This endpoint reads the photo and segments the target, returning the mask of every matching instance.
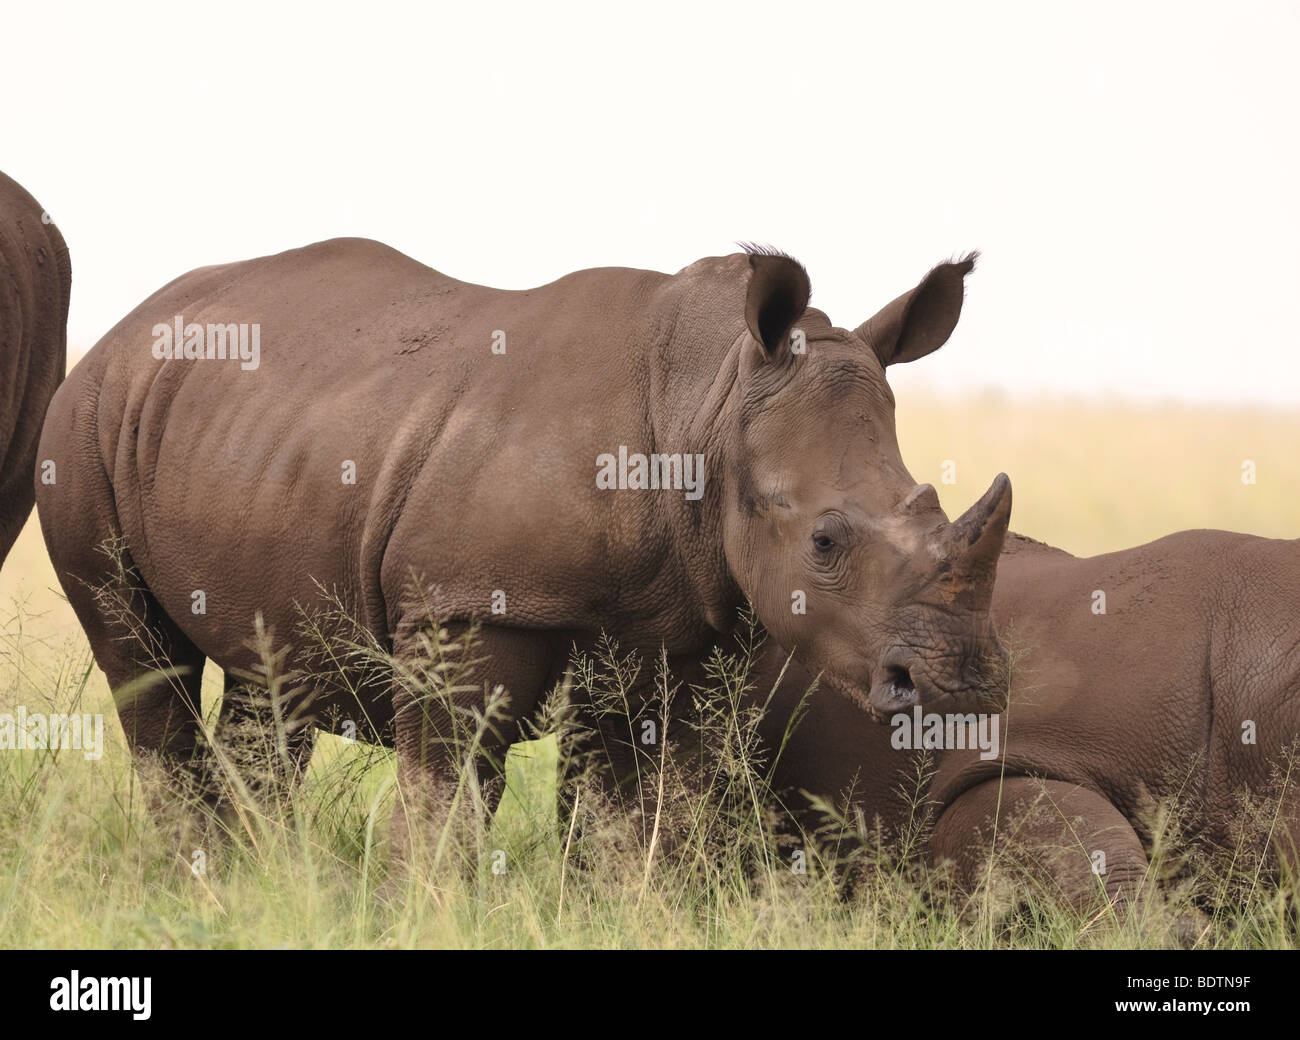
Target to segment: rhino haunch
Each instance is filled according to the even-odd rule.
[[[59,483],[39,488],[42,528],[59,577],[113,689],[131,688],[118,710],[132,748],[183,768],[194,757],[202,664],[209,657],[231,674],[256,667],[248,641],[256,614],[285,642],[301,610],[336,589],[399,660],[413,653],[433,617],[455,633],[481,621],[481,678],[511,696],[503,744],[562,673],[570,647],[603,633],[684,659],[707,653],[747,600],[776,636],[874,714],[919,702],[983,703],[999,650],[987,609],[1011,501],[1005,476],[960,520],[949,525],[931,488],[917,486],[900,459],[884,366],[938,349],[957,323],[969,260],[942,265],[857,331],[840,330],[808,305],[808,275],[790,257],[754,252],[701,260],[675,275],[624,269],[583,270],[531,291],[499,291],[454,280],[374,241],[337,239],[271,257],[193,271],[166,286],[120,322],[74,370],[51,406],[41,452],[59,463]],[[313,690],[312,721],[362,720],[362,735],[395,744],[407,778],[437,785],[456,764],[431,744],[402,691],[356,683],[348,691]],[[623,446],[705,460],[701,495],[604,489],[593,480],[592,461]],[[183,351],[163,361],[153,345],[178,314],[197,329],[245,323],[260,330],[260,364],[253,370]],[[121,566],[151,638],[181,677],[141,689],[135,681],[158,664],[94,593]],[[119,557],[109,563],[100,549],[111,540]]]
[[[59,231],[38,202],[17,183],[0,172],[0,461],[0,564],[7,556],[35,502],[33,475],[37,460],[37,446],[47,405],[63,377],[66,363],[66,329],[71,281],[70,255]]]

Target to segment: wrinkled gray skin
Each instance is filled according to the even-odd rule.
[[[71,285],[70,255],[61,235],[37,201],[15,181],[0,172],[0,564],[6,558],[36,500],[32,477],[36,452],[47,405],[63,377],[66,365],[66,327]]]
[[[196,270],[163,287],[109,332],[71,374],[51,405],[40,452],[59,463],[58,485],[38,488],[41,523],[54,566],[112,688],[136,755],[160,759],[177,781],[194,769],[201,673],[206,657],[226,670],[231,726],[245,710],[231,676],[256,664],[249,643],[259,611],[293,666],[304,664],[298,612],[322,606],[320,587],[336,590],[380,644],[410,662],[433,615],[455,636],[473,620],[484,622],[478,682],[457,697],[467,707],[500,683],[511,703],[479,767],[491,774],[542,694],[561,678],[573,644],[588,645],[604,630],[624,643],[689,662],[729,631],[747,597],[769,629],[876,715],[912,702],[981,704],[998,649],[987,609],[1011,502],[1004,475],[966,515],[949,525],[931,488],[917,486],[900,460],[884,365],[928,354],[947,340],[958,318],[969,261],[943,265],[855,332],[837,328],[808,304],[808,275],[788,256],[739,254],[702,260],[673,275],[626,269],[584,270],[536,290],[507,292],[459,282],[372,240],[332,240],[271,257]],[[357,723],[361,737],[395,744],[409,789],[444,790],[458,768],[401,685],[375,685],[358,673],[314,689],[307,716],[318,727]],[[707,477],[699,502],[676,490],[602,490],[595,485],[598,455],[627,451],[703,453]],[[248,372],[232,360],[157,360],[152,346],[177,314],[187,323],[261,323],[261,365]],[[114,538],[135,588],[133,611],[165,654],[146,654],[118,614],[90,591],[114,580],[101,546]],[[171,682],[136,683],[165,657],[180,673]],[[299,766],[311,747],[307,728],[292,740]],[[791,612],[794,590],[807,592],[807,613]],[[505,614],[492,614],[494,590],[505,593]]]
[[[1176,797],[1186,813],[1187,839],[1234,850],[1242,864],[1269,848],[1257,833],[1238,849],[1233,829],[1241,820],[1239,794],[1275,795],[1274,770],[1285,769],[1284,751],[1300,739],[1300,543],[1214,531],[1185,531],[1133,549],[1083,559],[1013,534],[1004,550],[992,609],[1014,657],[1009,713],[1001,719],[1002,758],[982,762],[976,750],[939,751],[927,796],[937,821],[928,853],[934,863],[954,862],[959,882],[968,888],[983,880],[995,814],[1004,846],[1014,834],[1029,882],[1082,906],[1103,892],[1113,900],[1132,899],[1147,870],[1155,802]],[[912,791],[921,753],[892,747],[891,730],[866,724],[824,691],[815,692],[775,768],[775,782],[806,828],[819,822],[801,791],[844,802],[896,836],[913,814],[900,790]],[[1299,865],[1300,802],[1293,771],[1272,836],[1269,859]],[[813,676],[794,661],[774,699],[764,735],[774,748]],[[767,646],[757,685],[769,691],[787,655],[778,646]],[[1093,612],[1095,590],[1105,592],[1105,615]],[[1098,851],[1104,853],[1105,874],[1092,873]]]

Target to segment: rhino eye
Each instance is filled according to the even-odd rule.
[[[816,550],[821,553],[826,553],[832,550],[835,546],[834,540],[828,535],[824,533],[818,533],[813,535],[813,543]]]

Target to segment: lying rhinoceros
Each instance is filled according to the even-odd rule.
[[[0,563],[6,558],[35,502],[33,473],[37,460],[36,450],[47,405],[63,377],[66,363],[66,330],[71,278],[69,252],[50,216],[32,196],[11,179],[0,172],[0,461]]]
[[[974,726],[944,728],[923,713],[904,712],[889,729],[871,725],[829,696],[815,692],[775,766],[775,782],[808,828],[818,823],[804,793],[834,801],[847,797],[850,808],[894,835],[914,821],[916,795],[936,814],[929,857],[955,863],[960,882],[972,887],[985,876],[994,834],[1021,859],[1030,880],[1079,905],[1104,892],[1113,899],[1131,899],[1145,875],[1158,802],[1176,803],[1187,837],[1204,847],[1234,849],[1242,862],[1279,856],[1295,866],[1300,830],[1300,799],[1289,757],[1300,737],[1300,543],[1212,531],[1187,531],[1136,548],[1084,559],[1013,534],[1001,557],[993,614],[1013,648],[1012,686],[1008,713]],[[773,745],[785,740],[785,725],[813,677],[795,661],[777,692],[765,724]],[[1270,827],[1242,829],[1242,793],[1280,798]],[[767,690],[787,655],[769,646],[757,688]],[[930,742],[934,774],[927,788],[917,791],[918,761]]]
[[[738,607],[751,599],[765,625],[854,701],[880,715],[915,703],[975,707],[988,697],[987,669],[1000,666],[988,608],[1011,503],[1005,475],[959,521],[948,523],[931,488],[917,486],[900,459],[884,365],[923,356],[945,343],[958,320],[971,259],[941,265],[855,332],[837,328],[808,304],[809,278],[793,258],[760,250],[698,261],[674,275],[627,269],[584,270],[532,291],[503,291],[460,282],[374,241],[348,239],[190,272],[156,292],[112,329],[75,368],[51,405],[40,453],[58,464],[58,482],[38,488],[41,523],[58,576],[119,701],[119,716],[136,755],[159,756],[177,780],[193,771],[204,659],[234,674],[255,671],[254,622],[259,613],[280,646],[294,643],[297,622],[330,590],[399,661],[417,658],[432,617],[455,635],[481,621],[480,664],[456,703],[481,705],[485,686],[508,690],[509,706],[478,760],[490,774],[540,697],[562,675],[572,645],[608,632],[628,646],[665,649],[676,660],[698,657],[733,627]],[[407,796],[444,789],[461,763],[445,746],[448,704],[415,703],[409,684],[376,685],[361,674],[310,694],[309,722],[396,744]],[[288,736],[300,762],[309,746],[305,727]],[[137,682],[164,664],[175,669],[169,681]],[[119,578],[129,590],[116,600],[101,593]]]

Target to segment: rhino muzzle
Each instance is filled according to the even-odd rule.
[[[885,651],[871,676],[865,706],[876,721],[887,721],[893,714],[916,707],[948,707],[960,711],[1000,712],[1006,708],[1007,657],[994,632],[989,613],[997,564],[1009,525],[1012,496],[1009,477],[999,473],[986,493],[953,523],[944,525],[933,535],[928,552],[936,572],[917,604],[902,605],[898,615],[910,618],[896,634],[897,643]],[[936,497],[930,485],[920,485],[903,502],[904,510],[925,510]],[[937,600],[929,610],[925,599]],[[947,635],[935,643],[936,632]]]

